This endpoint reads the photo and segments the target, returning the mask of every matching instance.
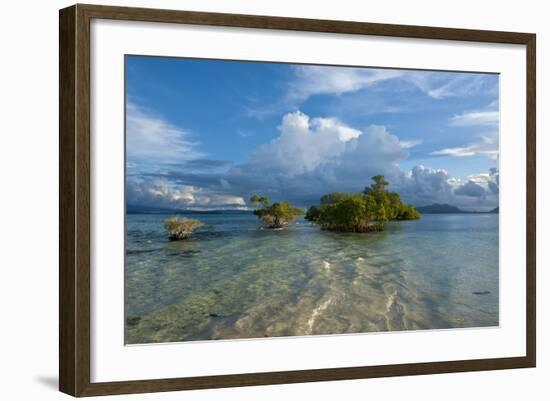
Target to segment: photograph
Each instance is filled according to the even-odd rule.
[[[402,69],[386,66],[357,66],[125,55],[125,183],[124,338],[125,345],[180,342],[482,328],[499,327],[499,73]]]

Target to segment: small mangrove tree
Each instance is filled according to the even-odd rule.
[[[185,218],[185,217],[174,216],[169,218],[164,221],[164,226],[168,233],[169,239],[173,241],[187,239],[193,232],[195,230],[203,225],[203,223],[197,220]]]
[[[420,218],[420,214],[412,205],[403,203],[398,193],[388,191],[386,188],[389,184],[382,175],[372,177],[373,183],[359,194],[336,192],[325,195],[320,199],[320,204],[310,207],[307,212],[305,218],[320,225],[323,229],[342,232],[360,232],[379,231],[383,230],[385,222],[389,220],[412,220]]]
[[[291,205],[287,202],[278,202],[270,205],[268,196],[253,195],[250,199],[251,203],[255,205],[262,205],[261,208],[254,210],[254,214],[266,224],[268,228],[277,229],[282,229],[284,226],[293,221],[298,217],[304,214],[304,211]]]

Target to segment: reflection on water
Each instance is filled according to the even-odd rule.
[[[187,241],[169,242],[161,225],[166,215],[128,214],[127,219],[127,242],[125,276],[126,344],[141,343],[345,333],[494,326],[498,324],[498,214],[463,215],[424,215],[420,221],[390,222],[383,233],[349,234],[325,232],[303,220],[283,231],[261,229],[255,216],[248,213],[195,214],[205,225]]]

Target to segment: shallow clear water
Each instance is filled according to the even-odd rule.
[[[126,344],[302,335],[496,326],[499,322],[498,305],[498,214],[467,214],[423,215],[421,220],[387,223],[384,233],[348,234],[326,232],[302,219],[282,231],[262,229],[256,217],[249,212],[193,214],[189,216],[206,224],[185,241],[169,242],[162,223],[169,216],[158,214],[128,214],[125,282]]]

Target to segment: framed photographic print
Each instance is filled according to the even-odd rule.
[[[60,391],[76,396],[85,396],[531,367],[535,367],[535,34],[85,5],[76,5],[60,11]]]

